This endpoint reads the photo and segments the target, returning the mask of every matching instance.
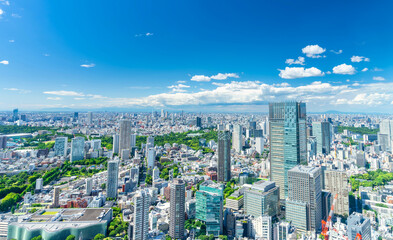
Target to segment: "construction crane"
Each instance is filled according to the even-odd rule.
[[[361,234],[357,233],[356,236],[355,240],[362,240],[362,238]]]
[[[329,229],[331,225],[331,218],[333,217],[334,209],[335,204],[338,196],[338,194],[336,194],[334,198],[333,203],[330,210],[329,215],[326,222],[324,220],[320,221],[322,222],[322,233],[321,233],[324,237],[325,240],[328,240],[329,238]]]

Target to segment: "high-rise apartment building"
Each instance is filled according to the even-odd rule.
[[[212,181],[205,181],[200,185],[200,189],[196,193],[196,218],[202,221],[206,224],[206,235],[212,234],[217,237],[222,234],[223,228],[223,197],[224,185],[219,183],[215,183]]]
[[[90,196],[92,194],[92,190],[93,182],[92,178],[86,178],[85,181],[86,186],[85,193],[86,195]]]
[[[53,194],[53,202],[52,204],[53,208],[58,208],[60,206],[59,203],[60,187],[58,186],[56,187],[54,187]]]
[[[306,126],[306,107],[305,103],[295,102],[282,102],[278,103],[269,103],[269,125],[270,155],[270,180],[276,182],[280,189],[280,195],[281,199],[285,199],[287,196],[288,184],[287,173],[290,169],[299,164],[305,164],[307,161]]]
[[[57,137],[55,140],[54,151],[56,156],[62,156],[66,157],[67,155],[67,149],[68,141],[68,137]]]
[[[85,147],[85,138],[83,137],[76,137],[72,139],[71,144],[71,155],[70,160],[71,162],[75,161],[82,160],[84,159]]]
[[[170,185],[170,213],[169,232],[169,236],[173,239],[184,239],[184,234],[185,212],[185,182],[181,179],[178,178],[173,180],[173,181]]]
[[[311,231],[315,232],[319,230],[321,226],[322,214],[322,199],[321,176],[321,169],[316,167],[311,167],[299,165],[288,171],[288,197],[286,201],[286,219],[293,222],[291,223],[300,231]]]
[[[226,182],[230,181],[231,177],[231,157],[230,153],[231,149],[231,135],[229,131],[219,131],[218,134],[218,159],[217,176],[217,180],[221,182]]]
[[[331,124],[328,122],[313,122],[312,125],[312,133],[315,138],[316,138],[317,144],[316,143],[317,149],[317,154],[321,154],[326,155],[330,153],[331,135]]]
[[[363,216],[362,214],[354,212],[348,217],[347,222],[347,227],[348,239],[351,240],[355,240],[357,234],[359,234],[362,236],[362,240],[371,240],[371,224],[370,219]]]
[[[150,148],[148,149],[147,162],[148,168],[153,169],[155,165],[156,155],[155,149],[154,148]]]
[[[0,135],[0,149],[5,149],[7,146],[7,136],[5,135]]]
[[[241,125],[234,125],[233,128],[232,146],[236,151],[236,152],[240,153],[242,151],[243,147],[243,129]]]
[[[92,112],[88,112],[87,117],[87,124],[90,125],[93,123],[93,113]]]
[[[150,196],[148,190],[142,189],[143,190],[139,190],[133,198],[134,208],[134,223],[133,236],[133,240],[147,240],[148,238],[149,224],[149,218]]]
[[[388,120],[386,119],[381,121],[378,136],[378,143],[380,144],[382,149],[386,151],[392,152],[393,140],[393,120]]]
[[[136,147],[136,134],[131,134],[131,148]]]
[[[252,216],[257,217],[265,215],[272,216],[276,216],[279,212],[279,204],[280,198],[279,193],[280,195],[279,187],[276,186],[275,182],[267,181],[260,181],[251,185],[247,184],[243,185],[244,191],[244,209],[245,213]]]
[[[36,180],[36,188],[35,189],[39,191],[43,189],[43,180],[44,179],[40,178]]]
[[[118,187],[119,167],[119,161],[117,160],[111,160],[113,161],[108,161],[107,174],[108,172],[106,187],[106,197],[109,198],[117,198],[118,191]]]
[[[114,134],[113,137],[113,153],[115,154],[119,154],[120,150],[119,152],[119,136],[118,134]]]
[[[131,121],[129,120],[121,120],[120,123],[120,127],[119,146],[119,153],[122,153],[122,150],[126,149],[127,150],[131,149]],[[122,157],[123,159],[123,156]]]
[[[349,216],[349,202],[348,181],[348,177],[345,171],[333,170],[325,170],[324,173],[324,182],[325,184],[324,189],[328,191],[332,194],[332,198],[333,196],[334,198],[337,193],[337,199],[335,204],[334,213],[336,214]]]

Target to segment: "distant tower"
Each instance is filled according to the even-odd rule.
[[[120,128],[119,147],[119,152],[122,153],[122,150],[127,149],[131,149],[131,121],[129,120],[121,120],[120,123]]]
[[[53,194],[53,208],[58,208],[59,206],[59,202],[60,188],[58,187],[54,187]]]
[[[118,191],[118,187],[119,167],[119,161],[117,160],[111,160],[113,161],[108,161],[108,172],[107,181],[106,188],[107,186],[106,193],[107,197],[112,198],[117,198]]]
[[[134,208],[134,223],[133,236],[133,240],[144,240],[148,239],[149,217],[150,196],[147,190],[143,189],[139,191],[138,191],[134,197],[133,196]]]
[[[178,179],[174,179],[170,186],[171,191],[170,192],[170,209],[169,234],[171,238],[176,239],[184,239],[184,234],[185,212],[185,183],[182,179],[176,178]]]
[[[4,149],[7,148],[7,136],[5,135],[0,135],[0,149]]]
[[[241,125],[235,125],[233,128],[233,135],[232,142],[232,146],[236,151],[236,152],[240,153],[242,150],[243,146],[243,142],[242,127]]]
[[[119,135],[115,134],[113,136],[113,153],[115,154],[119,154]]]
[[[40,191],[41,190],[43,189],[43,180],[44,179],[40,178],[36,180],[36,188],[35,189]]]
[[[92,178],[88,178],[85,180],[86,186],[86,195],[90,196],[92,193]]]
[[[66,157],[67,155],[67,149],[68,141],[68,137],[57,137],[55,140],[54,151],[55,149],[55,155],[58,156],[62,156]]]
[[[278,103],[269,103],[269,115],[270,161],[271,181],[276,182],[280,189],[280,199],[286,199],[288,186],[287,175],[288,170],[299,164],[303,164],[307,163],[306,120],[306,107],[305,103],[295,102],[282,102]]]
[[[73,119],[74,122],[78,121],[78,116],[79,116],[78,112],[74,112]]]
[[[91,125],[93,122],[93,113],[92,112],[88,112],[87,119],[87,124]]]
[[[202,126],[202,119],[200,117],[196,117],[196,127],[197,127],[201,128]]]
[[[155,150],[153,149],[155,148],[149,148],[147,157],[148,167],[148,168],[153,169],[155,164],[156,154]]]
[[[317,145],[317,153],[319,154],[323,154],[325,155],[330,154],[331,134],[331,124],[328,122],[313,122],[312,125],[312,132],[313,136],[315,136],[317,142],[316,147]]]
[[[12,120],[15,122],[15,121],[19,120],[19,118],[18,109],[14,109],[13,112]]]
[[[230,153],[231,147],[230,145],[231,141],[231,136],[229,131],[222,131],[218,132],[218,163],[217,176],[217,180],[221,182],[226,182],[230,181],[231,177],[231,157]]]
[[[85,145],[85,138],[83,137],[76,137],[72,139],[71,144],[71,155],[70,160],[71,162],[75,161],[82,160],[84,159]]]

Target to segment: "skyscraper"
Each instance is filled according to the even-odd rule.
[[[7,146],[7,136],[5,135],[0,135],[0,149],[5,149]]]
[[[393,136],[393,120],[389,120],[385,119],[386,120],[382,120],[380,124],[380,129],[378,135],[378,142],[384,150],[391,152],[392,152]]]
[[[317,142],[317,153],[320,154],[328,154],[330,153],[331,135],[331,126],[329,122],[313,122],[312,125],[312,132],[314,137],[315,135]]]
[[[92,178],[86,178],[85,181],[86,186],[86,190],[85,194],[89,196],[91,195],[92,191],[92,187],[93,183]]]
[[[148,239],[149,221],[149,215],[150,197],[148,191],[144,189],[140,190],[139,190],[133,198],[134,206],[134,223],[133,236],[133,240],[144,240]]]
[[[125,149],[131,149],[131,121],[129,120],[121,120],[120,123],[120,127],[119,146],[119,152],[122,153],[122,150]]]
[[[202,119],[200,117],[196,117],[196,127],[200,127],[201,129],[202,125]]]
[[[67,155],[67,149],[68,141],[68,137],[57,137],[55,140],[54,151],[55,149],[55,155],[58,156],[62,156],[66,157]]]
[[[331,193],[333,198],[337,193],[337,199],[335,204],[334,211],[335,214],[344,215],[348,216],[349,214],[349,202],[348,181],[348,177],[345,171],[333,170],[325,170],[324,174],[325,184],[324,188]]]
[[[236,151],[236,152],[240,153],[242,151],[243,145],[243,133],[242,135],[243,130],[241,125],[234,125],[233,130],[232,146]]]
[[[12,120],[15,122],[15,121],[19,120],[19,118],[18,109],[14,109],[13,112]]]
[[[184,234],[185,212],[185,183],[182,179],[176,178],[178,179],[174,179],[170,186],[171,191],[170,192],[170,212],[169,233],[170,237],[174,239],[184,239]]]
[[[87,124],[91,125],[93,122],[93,113],[92,112],[88,112],[87,119]]]
[[[288,171],[288,197],[286,203],[286,219],[293,222],[291,223],[300,231],[317,231],[321,228],[322,212],[322,199],[321,176],[321,169],[316,167],[311,167],[299,165]]]
[[[271,181],[276,182],[280,189],[280,198],[284,200],[287,196],[288,183],[287,178],[287,172],[292,168],[298,164],[303,164],[307,162],[306,139],[306,107],[305,103],[295,102],[283,102],[279,103],[269,103],[269,125],[270,155],[270,175]]]
[[[119,136],[118,134],[114,134],[113,137],[113,153],[115,154],[119,154]]]
[[[59,206],[59,199],[60,191],[60,187],[56,186],[58,187],[54,187],[53,194],[53,202],[52,204],[53,208],[58,208]]]
[[[108,174],[107,178],[106,191],[106,197],[109,198],[117,198],[118,191],[118,187],[119,167],[119,161],[117,160],[111,160],[113,161],[108,161],[108,165],[107,169]]]
[[[206,224],[206,235],[212,234],[217,237],[218,235],[222,234],[223,228],[223,197],[224,185],[219,183],[215,183],[212,181],[205,181],[200,185],[200,189],[196,193],[196,218],[202,221]]]
[[[131,148],[136,147],[136,134],[131,134],[131,145],[130,143]]]
[[[72,139],[71,144],[71,155],[70,159],[72,163],[74,161],[83,160],[84,159],[85,147],[85,138],[83,137],[76,137]]]
[[[149,169],[153,169],[155,165],[156,153],[154,148],[149,148],[148,151],[147,159],[148,167]]]
[[[231,144],[231,136],[229,131],[219,131],[218,134],[218,161],[217,176],[217,180],[221,182],[226,182],[230,181],[231,177],[231,157],[230,153],[231,149],[230,142]]]
[[[79,116],[78,112],[74,112],[73,116],[73,120],[75,123],[78,119],[78,115]]]

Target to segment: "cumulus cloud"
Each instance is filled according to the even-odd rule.
[[[89,63],[91,64],[84,64],[80,65],[81,67],[86,68],[90,68],[95,67],[95,64],[93,63]]]
[[[370,69],[366,68],[364,68],[360,71],[365,72],[369,70]]]
[[[0,64],[7,65],[9,64],[9,61],[7,60],[2,60],[1,62],[0,60]]]
[[[47,97],[47,100],[51,100],[58,101],[62,99],[61,97]]]
[[[354,67],[352,65],[348,65],[344,63],[344,64],[339,65],[334,67],[333,69],[333,73],[337,74],[348,75],[352,75],[356,73],[356,71]]]
[[[176,84],[178,85],[172,85],[167,87],[170,89],[172,89],[173,92],[186,92],[185,88],[190,88],[190,86],[182,84]]]
[[[59,90],[61,91],[46,91],[42,93],[52,95],[65,96],[85,96],[84,94],[79,92],[71,91]]]
[[[330,52],[334,53],[338,55],[338,54],[342,54],[343,50],[333,51],[335,50],[330,50]]]
[[[285,63],[289,65],[295,64],[304,65],[305,59],[304,57],[298,57],[298,59],[286,59]]]
[[[363,62],[361,61],[369,62],[370,60],[371,59],[361,56],[352,56],[351,58],[351,62]]]
[[[225,80],[229,78],[239,78],[239,75],[235,73],[218,73],[218,74],[210,76],[202,75],[196,75],[192,76],[191,81],[204,82],[208,82],[212,79],[217,80]]]
[[[23,94],[32,92],[29,90],[22,89],[16,88],[3,88],[4,90],[17,92]]]
[[[1,8],[0,11],[0,16],[4,14],[4,12]]]
[[[375,76],[374,75],[373,80],[378,81],[385,81],[385,78],[381,76]]]
[[[318,58],[323,57],[320,55],[326,51],[327,50],[317,45],[309,45],[305,47],[302,50],[303,53],[306,54],[307,57],[314,58]]]
[[[192,75],[191,81],[202,82],[208,82],[212,79],[208,76],[202,75],[194,75],[193,77]]]
[[[324,73],[320,70],[314,67],[309,68],[299,67],[287,67],[283,70],[279,69],[279,72],[280,70],[279,76],[284,79],[293,79],[298,78],[311,77],[324,76]]]

